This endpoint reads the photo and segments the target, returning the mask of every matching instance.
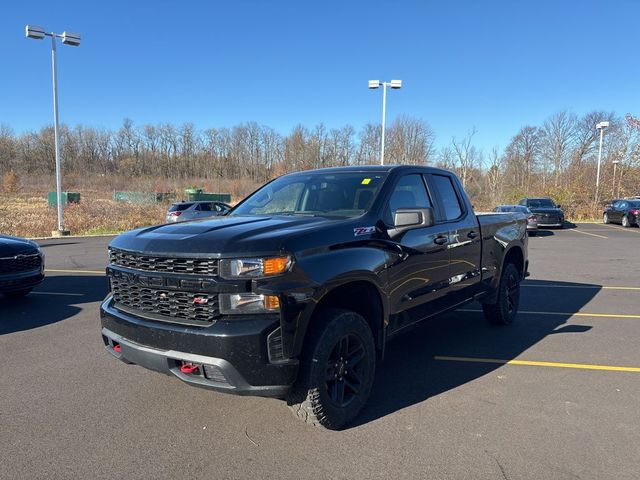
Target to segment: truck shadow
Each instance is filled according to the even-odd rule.
[[[521,292],[520,311],[533,313],[520,313],[511,326],[492,326],[484,318],[479,304],[473,303],[462,309],[428,321],[407,335],[401,336],[388,344],[384,361],[379,363],[372,394],[364,409],[351,427],[370,422],[465,384],[494,371],[503,365],[496,363],[483,363],[439,360],[435,357],[456,357],[509,360],[514,359],[549,335],[562,334],[578,334],[591,330],[590,326],[567,323],[573,313],[580,311],[601,289],[600,285],[537,280],[524,282]],[[560,313],[551,315],[538,313],[542,311]],[[532,360],[563,360],[555,359],[526,358]]]
[[[11,299],[0,295],[0,335],[37,328],[71,318],[83,309],[83,305],[101,300],[106,296],[108,284],[105,276],[54,275],[46,277],[43,283],[27,296],[19,299]]]

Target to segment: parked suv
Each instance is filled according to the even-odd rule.
[[[536,214],[538,227],[556,227],[563,228],[565,219],[564,213],[560,205],[557,205],[550,197],[543,197],[541,198],[525,198],[520,200],[519,204],[527,207],[532,213]]]
[[[195,201],[191,202],[181,202],[173,203],[168,209],[165,222],[170,223],[194,220],[224,215],[232,208],[227,204],[222,202],[202,201]]]
[[[339,429],[356,416],[366,402],[374,382],[376,365],[388,340],[411,329],[421,321],[474,300],[481,301],[486,319],[501,325],[511,324],[517,313],[520,291],[519,286],[528,269],[526,221],[522,214],[494,213],[476,214],[456,175],[442,169],[414,166],[373,166],[335,168],[293,173],[271,181],[244,200],[227,215],[203,221],[142,228],[116,237],[110,244],[108,274],[111,292],[101,306],[102,338],[107,352],[121,360],[174,376],[188,384],[236,394],[284,397],[295,414],[307,423]]]

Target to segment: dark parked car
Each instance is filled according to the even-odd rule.
[[[214,201],[195,201],[191,202],[181,202],[173,203],[169,208],[166,217],[167,223],[172,223],[218,216],[225,215],[232,207],[226,203]]]
[[[327,169],[290,174],[273,180],[241,202],[228,215],[199,222],[170,224],[135,230],[119,236],[110,243],[108,272],[110,293],[101,306],[102,337],[106,350],[118,359],[171,375],[189,384],[235,394],[286,397],[294,414],[309,423],[338,429],[355,417],[365,403],[374,382],[376,362],[382,358],[386,342],[426,319],[474,300],[481,302],[487,320],[504,326],[513,322],[518,309],[520,284],[528,269],[526,222],[521,214],[476,214],[456,175],[442,169],[414,166],[370,166]]]
[[[616,201],[604,210],[603,217],[603,223],[619,223],[624,227],[638,226],[640,219],[640,200],[630,199],[621,199]]]
[[[28,294],[33,288],[43,281],[44,277],[44,255],[42,251],[36,243],[25,239],[14,237],[0,235],[0,293],[10,297],[21,297]]]
[[[538,227],[556,227],[563,228],[565,217],[560,205],[557,205],[551,198],[545,197],[539,198],[525,198],[519,201],[519,205],[526,206],[532,213],[536,214],[537,218]]]
[[[538,229],[538,225],[537,216],[533,213],[526,207],[521,205],[500,205],[494,208],[494,212],[514,212],[521,213],[525,215],[527,219],[527,231],[530,236],[535,236]]]

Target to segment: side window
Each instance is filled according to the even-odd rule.
[[[203,211],[211,211],[211,204],[209,203],[201,203],[203,204],[199,204],[200,210]]]
[[[519,205],[525,206],[529,206],[527,205],[527,201],[526,199],[522,199],[521,201],[520,199]]]
[[[429,208],[431,205],[422,177],[418,174],[411,174],[402,177],[396,186],[389,200],[389,207],[387,213],[387,223],[392,224],[396,211],[400,208]]]
[[[462,213],[462,210],[458,196],[456,193],[454,186],[449,176],[441,175],[432,175],[431,178],[439,196],[445,216],[445,221],[454,220],[460,217]]]

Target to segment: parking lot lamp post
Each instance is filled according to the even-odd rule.
[[[597,204],[598,200],[599,188],[600,177],[601,161],[603,141],[603,134],[605,128],[609,127],[609,121],[603,121],[596,124],[596,129],[600,131],[599,149],[598,158],[596,179],[595,196],[595,203]]]
[[[57,34],[53,32],[46,32],[42,27],[27,25],[25,28],[25,34],[27,38],[42,40],[46,36],[51,37],[51,47],[53,90],[54,130],[55,158],[56,188],[57,218],[58,224],[57,235],[67,235],[70,233],[63,228],[63,214],[61,192],[62,185],[61,176],[60,144],[59,139],[58,112],[57,77],[56,46],[56,38],[61,38],[63,44],[67,45],[76,46],[80,46],[80,34],[76,33],[63,32],[62,34]]]
[[[386,89],[388,85],[393,89],[400,89],[402,86],[402,80],[392,80],[389,82],[381,82],[378,80],[370,80],[368,83],[369,89],[376,89],[382,86],[383,88],[382,118],[381,142],[380,159],[380,164],[384,165],[385,137],[386,109]]]
[[[621,162],[618,160],[613,160],[613,178],[612,193],[612,197],[615,197],[616,195],[616,175],[617,165]]]

